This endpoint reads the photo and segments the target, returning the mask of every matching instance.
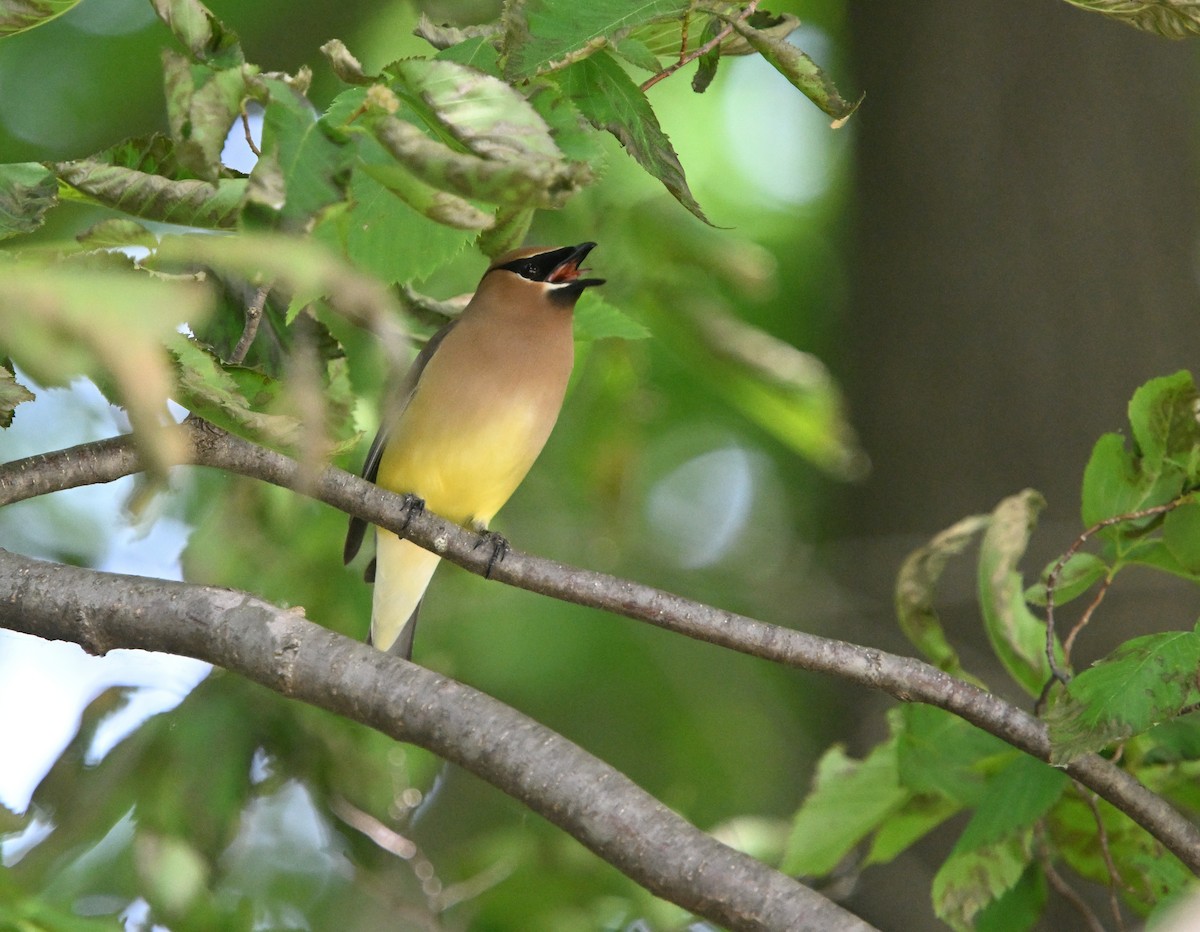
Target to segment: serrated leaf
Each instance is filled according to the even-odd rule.
[[[198,0],[150,0],[159,17],[189,53],[194,61],[207,62],[220,66],[242,65],[244,58],[236,34],[229,30]]]
[[[80,0],[0,0],[0,38],[17,34],[43,24],[63,14],[75,6]]]
[[[279,171],[283,185],[284,201],[277,213],[277,222],[281,229],[292,231],[306,229],[322,210],[344,199],[354,155],[353,147],[343,140],[336,138],[326,121],[318,119],[307,99],[283,80],[270,78],[265,81],[271,97],[264,110],[262,148],[263,155],[268,158],[262,171]],[[260,172],[257,164],[251,175],[252,179]]]
[[[574,317],[574,337],[576,341],[591,341],[609,338],[616,338],[628,340],[637,340],[649,338],[652,334],[644,325],[630,317],[597,295],[585,292],[576,306]]]
[[[58,185],[53,173],[40,163],[16,163],[0,165],[0,240],[16,235],[32,232],[43,224],[46,213],[58,204]]]
[[[15,409],[20,403],[35,400],[34,393],[17,381],[9,365],[0,365],[0,428],[8,428],[13,422]]]
[[[781,867],[788,875],[819,876],[830,872],[853,847],[907,801],[909,794],[898,782],[895,740],[877,746],[862,762],[848,758],[841,746],[834,746],[825,753],[818,764],[814,787],[796,814]]]
[[[505,6],[503,52],[505,76],[510,79],[526,78],[561,67],[582,55],[603,47],[609,38],[619,37],[644,24],[666,19],[682,19],[690,6],[690,0],[648,0],[632,5],[622,0],[597,0],[583,5],[566,0],[522,0]]]
[[[245,179],[222,177],[216,184],[195,179],[177,162],[171,141],[158,135],[129,140],[86,159],[55,163],[50,166],[62,182],[90,200],[147,220],[208,228],[231,228],[236,225],[246,188]]]
[[[62,386],[81,374],[90,377],[127,410],[143,463],[152,477],[163,478],[170,466],[182,461],[186,454],[186,441],[166,412],[172,381],[163,343],[181,322],[204,319],[209,307],[206,291],[188,283],[155,281],[148,276],[77,268],[65,275],[60,267],[8,267],[0,278],[0,342],[16,363],[42,386]]]
[[[498,52],[489,38],[480,36],[466,39],[458,43],[445,47],[434,56],[435,60],[456,62],[497,78],[501,77]]]
[[[934,606],[937,586],[950,558],[959,554],[987,527],[991,519],[989,515],[975,515],[963,519],[934,537],[930,542],[909,555],[900,569],[895,586],[895,604],[899,625],[908,639],[932,663],[947,672],[957,675],[965,674],[958,656],[948,641]]]
[[[741,36],[796,88],[828,115],[835,119],[834,126],[840,126],[850,117],[862,102],[861,96],[852,103],[843,98],[830,78],[803,52],[786,39],[770,31],[757,29],[745,21],[736,17],[730,17],[726,20],[732,24],[736,32]]]
[[[1030,489],[1002,501],[993,512],[992,521],[985,534],[980,549],[978,580],[980,605],[989,639],[996,653],[1013,679],[1032,695],[1038,695],[1051,674],[1045,653],[1046,623],[1032,614],[1025,601],[1022,578],[1017,566],[1025,551],[1038,515],[1045,503],[1041,495]]]
[[[1101,14],[1141,30],[1151,32],[1168,38],[1179,39],[1200,35],[1200,5],[1193,0],[1066,0],[1071,4],[1083,9]]]
[[[1109,572],[1108,564],[1095,555],[1084,552],[1077,552],[1068,559],[1059,572],[1055,587],[1054,596],[1055,605],[1060,606],[1068,603],[1084,593]],[[1038,582],[1030,586],[1025,592],[1026,602],[1044,607],[1048,602],[1047,594],[1049,575],[1058,563],[1057,557],[1047,565]]]
[[[662,183],[673,196],[694,215],[706,223],[710,223],[688,188],[683,169],[667,135],[663,131],[645,95],[610,55],[600,52],[574,64],[555,77],[566,94],[594,126],[612,133],[643,168]]]
[[[1065,694],[1046,716],[1052,747],[1052,762],[1063,764],[1113,743],[1144,732],[1158,723],[1167,721],[1200,701],[1200,685],[1197,681],[1197,672],[1200,668],[1200,633],[1175,631],[1149,635],[1129,640],[1107,657],[1071,680]]]

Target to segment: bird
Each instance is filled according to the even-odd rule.
[[[552,249],[529,247],[506,253],[492,261],[462,313],[431,336],[400,383],[365,460],[362,477],[394,492],[412,494],[430,511],[484,534],[492,518],[513,494],[541,452],[559,416],[574,360],[573,310],[585,289],[603,284],[605,279],[581,277],[580,264],[597,244],[586,242]],[[376,554],[373,563],[374,588],[369,643],[381,650],[410,660],[418,609],[440,557],[389,531],[376,528]],[[358,553],[365,537],[367,522],[355,517],[350,522],[343,554],[346,564]],[[503,553],[501,540],[492,556]]]

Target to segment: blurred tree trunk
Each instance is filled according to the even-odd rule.
[[[1172,42],[1049,0],[997,2],[950,0],[883,4],[849,3],[854,82],[868,94],[854,119],[858,211],[849,260],[853,292],[844,371],[856,425],[874,464],[870,478],[843,496],[842,527],[853,540],[843,561],[849,590],[865,597],[842,628],[844,636],[908,652],[892,618],[890,587],[906,550],[966,514],[989,510],[1003,497],[1031,485],[1050,500],[1027,571],[1064,549],[1079,530],[1079,485],[1092,444],[1106,430],[1125,430],[1127,398],[1141,381],[1182,368],[1200,369],[1197,270],[1199,97],[1193,43]],[[935,927],[926,891],[962,824],[958,822],[865,883],[848,905],[889,928]],[[1086,645],[1091,660],[1100,640],[1132,637],[1134,620],[1162,627],[1187,617],[1164,591],[1111,596]],[[1004,692],[1006,677],[989,668],[966,561],[950,583],[944,620],[967,661]],[[1079,915],[1056,907],[1038,928],[1079,922]]]
[[[1125,405],[1134,388],[1147,378],[1200,364],[1200,327],[1196,264],[1198,215],[1196,44],[1155,37],[1060,3],[1029,0],[1002,3],[931,0],[921,3],[850,3],[855,80],[868,94],[855,122],[859,213],[851,263],[854,286],[853,321],[847,345],[854,416],[875,465],[869,482],[851,493],[853,533],[932,532],[1027,485],[1046,493],[1052,519],[1077,521],[1080,472],[1099,433],[1125,427]]]

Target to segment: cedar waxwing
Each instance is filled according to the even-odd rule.
[[[393,492],[415,494],[435,513],[481,532],[513,493],[541,451],[557,419],[573,364],[574,350],[572,312],[580,293],[604,280],[580,277],[580,264],[596,243],[552,249],[527,248],[506,254],[492,262],[462,314],[431,337],[406,374],[392,410],[383,412],[384,422],[369,451],[362,476]],[[377,534],[370,644],[408,659],[411,654],[417,610],[440,557],[381,528]],[[352,517],[344,551],[346,563],[359,551],[365,532],[366,522]]]

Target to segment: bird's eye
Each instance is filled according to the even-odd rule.
[[[536,279],[538,273],[538,269],[535,263],[531,262],[521,264],[519,274],[528,279]]]

